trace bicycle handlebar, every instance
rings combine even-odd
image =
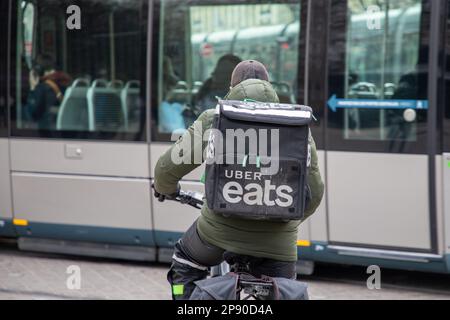
[[[180,190],[179,189],[178,194],[175,198],[167,198],[163,197],[159,200],[162,201],[168,200],[175,201],[176,201],[182,204],[186,204],[191,206],[197,209],[201,209],[204,203],[203,198],[203,194],[198,192],[192,191],[186,191]],[[156,198],[157,197],[159,197],[159,192],[158,194],[153,184],[152,185],[152,189],[154,190]]]
[[[186,191],[180,190],[178,195],[175,199],[175,201],[177,201],[181,203],[182,204],[186,204],[191,206],[197,209],[201,209],[204,203],[203,198],[203,194],[193,191]]]

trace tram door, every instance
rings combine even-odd
[[[125,257],[132,258],[135,252],[129,248],[153,246],[149,170],[149,150],[147,142],[145,94],[146,82],[146,54],[147,18],[146,1],[124,0],[94,1],[90,0],[74,1],[26,0],[13,0],[11,28],[11,95],[13,99],[11,107],[11,172],[15,225],[20,238],[19,245],[26,248],[37,246],[42,249],[51,242],[32,240],[36,238],[98,243],[101,250],[78,246],[76,253],[83,251],[88,254],[102,255],[103,250],[112,250],[111,244]],[[142,259],[154,259],[155,255],[151,250],[142,250]]]
[[[435,195],[429,187],[435,181],[429,170],[429,151],[428,138],[435,128],[428,126],[430,110],[435,107],[428,104],[428,82],[430,35],[430,1],[413,0],[383,1],[337,1],[331,1],[328,60],[328,82],[327,123],[325,135],[327,176],[328,228],[330,242],[337,245],[345,245],[428,252],[436,249],[434,226],[436,219],[435,206],[430,205]]]
[[[153,85],[151,162],[154,167],[160,155],[167,150],[180,133],[183,133],[204,110],[214,108],[217,102],[217,97],[224,97],[229,90],[232,71],[240,60],[253,59],[259,60],[267,66],[273,83],[282,101],[290,103],[297,101],[297,95],[300,85],[298,80],[303,73],[299,71],[299,44],[301,24],[300,18],[304,1],[278,0],[257,1],[212,0],[208,1],[156,1],[153,16],[159,20],[154,26],[154,39],[153,48],[158,48],[154,53],[153,78],[158,80]],[[153,207],[157,244],[161,247],[171,247],[178,238],[195,220],[200,212],[174,203],[159,203],[155,201]],[[200,181],[204,168],[200,167],[185,178],[182,184],[183,188],[203,192],[204,187]],[[197,138],[203,139],[201,132],[196,132]]]

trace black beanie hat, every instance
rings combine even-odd
[[[240,63],[236,66],[232,74],[231,81],[231,86],[233,87],[246,80],[251,79],[258,79],[262,80],[269,81],[269,76],[267,70],[263,64],[255,60],[248,60]]]

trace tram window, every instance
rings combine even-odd
[[[242,60],[255,59],[266,65],[276,89],[281,88],[279,94],[281,100],[291,102],[297,90],[298,70],[298,56],[300,25],[300,1],[287,0],[265,1],[261,4],[234,4],[230,1],[202,1],[200,6],[192,2],[170,0],[158,2],[160,22],[154,46],[159,48],[158,66],[155,71],[154,78],[158,79],[158,86],[154,88],[154,100],[152,104],[152,139],[156,141],[171,141],[171,133],[181,133],[206,109],[214,108],[218,97],[224,98],[229,89],[232,69]]]
[[[424,152],[426,138],[427,112],[426,108],[427,98],[428,38],[423,0],[376,1],[370,0],[362,2],[358,0],[347,0],[347,2],[333,1],[334,12],[343,12],[331,16],[329,60],[329,93],[328,132],[330,144],[329,148],[346,149],[346,146],[366,146],[373,145],[376,150],[390,152],[417,152],[419,145],[423,147],[420,152]]]
[[[17,103],[12,113],[13,135],[36,137],[56,137],[81,139],[134,140],[139,141],[145,139],[145,109],[140,89],[145,87],[145,52],[140,52],[146,48],[142,34],[142,1],[137,0],[75,1],[54,1],[50,0],[34,1],[19,1],[17,9],[17,56],[15,60],[16,77],[15,86]],[[67,20],[71,15],[66,13],[67,8],[74,3],[80,8],[80,29],[67,27]]]

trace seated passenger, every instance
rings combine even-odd
[[[185,108],[185,106],[174,98],[173,91],[179,80],[173,70],[172,64],[169,58],[165,57],[163,63],[163,84],[162,101],[158,111],[158,128],[160,133],[169,133],[184,132],[186,128],[185,121],[183,115]]]
[[[36,124],[38,128],[44,130],[50,130],[55,128],[58,109],[63,99],[65,90],[71,84],[71,78],[65,73],[61,71],[56,71],[51,58],[45,56],[40,58],[40,63],[33,67],[29,76],[30,91],[27,99],[27,103],[24,109],[25,119]]]
[[[199,112],[200,113],[216,105],[217,101],[216,97],[223,98],[228,92],[230,88],[229,80],[234,69],[242,60],[238,57],[232,54],[228,54],[223,56],[219,59],[215,68],[210,78],[206,80],[200,89],[195,98],[195,103],[196,107],[200,109]]]

